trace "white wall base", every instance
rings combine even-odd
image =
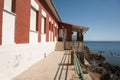
[[[30,40],[30,44],[38,43],[38,34],[39,33],[35,32],[30,31],[30,35],[29,40]]]
[[[50,41],[51,37],[50,39],[51,35],[51,31],[49,31],[49,43]]]
[[[44,42],[45,44],[46,40],[46,34],[41,34],[41,42]]]
[[[57,38],[55,36],[55,42],[57,42]]]
[[[11,79],[20,73],[27,69],[33,64],[44,58],[44,54],[46,53],[46,56],[53,51],[54,51],[55,47],[55,44],[57,43],[53,42],[44,42],[46,43],[30,44],[24,44],[10,45],[6,45],[0,46],[0,80],[9,80]]]

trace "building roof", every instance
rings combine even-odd
[[[56,17],[58,21],[61,21],[61,19],[58,13],[54,4],[52,0],[45,0],[45,1],[53,13],[55,17]]]
[[[45,1],[48,5],[51,10],[59,22],[67,24],[72,26],[72,30],[75,31],[77,31],[82,28],[83,30],[83,32],[85,32],[90,28],[87,27],[74,24],[65,22],[62,22],[62,21],[58,13],[54,4],[52,0],[45,0]]]

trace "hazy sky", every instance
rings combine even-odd
[[[53,0],[54,3],[60,16],[62,20],[63,21],[72,23],[77,24],[84,26],[89,27],[89,29],[86,33],[85,36],[85,40],[99,40],[97,41],[103,40],[107,40],[112,41],[110,40],[120,41],[120,0]]]

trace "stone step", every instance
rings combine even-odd
[[[55,51],[63,51],[64,50],[64,46],[63,42],[57,42],[56,44]]]

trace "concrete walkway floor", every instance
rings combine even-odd
[[[40,61],[32,66],[27,70],[14,78],[13,80],[74,80],[72,79],[73,74],[74,75],[75,74],[73,65],[70,65],[70,51],[68,50],[64,51],[55,51],[50,54],[45,58]],[[73,79],[75,80],[79,80],[77,79]]]

